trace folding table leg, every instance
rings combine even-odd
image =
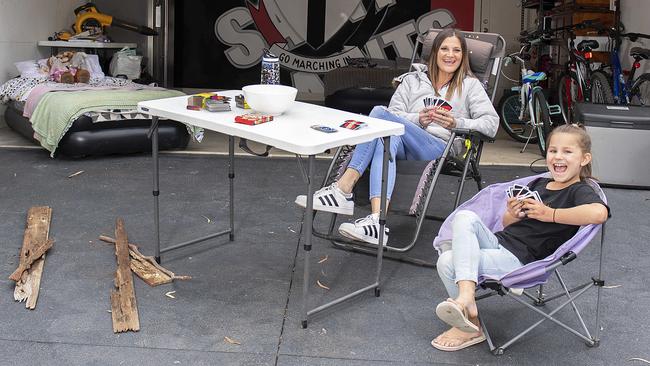
[[[228,176],[229,180],[229,204],[230,208],[229,217],[230,222],[229,223],[230,227],[229,238],[230,242],[234,240],[234,175],[234,136],[229,136],[229,172]]]
[[[157,116],[152,116],[152,124],[148,133],[152,143],[153,173],[153,192],[152,192],[154,200],[154,227],[155,255],[154,257],[157,263],[161,263],[160,256],[160,240],[159,217],[159,179],[158,132],[159,121]]]
[[[308,311],[306,309],[307,298],[309,285],[309,261],[313,229],[313,199],[314,163],[315,157],[312,155],[309,156],[307,204],[305,213],[306,219],[306,236],[304,248],[305,250],[305,260],[303,278],[302,319],[301,327],[306,328],[308,323],[308,317],[319,312],[359,295],[369,290],[373,290],[376,297],[380,296],[380,276],[381,272],[384,247],[381,245],[377,245],[376,277],[373,283]],[[382,186],[381,190],[379,243],[383,242],[387,204],[386,202],[387,190],[388,162],[390,158],[390,137],[383,137],[384,149],[382,171]]]
[[[314,177],[314,169],[315,155],[310,155],[308,159],[308,178],[307,201],[307,205],[305,213],[306,219],[306,228],[304,250],[303,294],[302,295],[302,323],[301,321],[302,328],[307,328],[307,301],[309,285],[309,270],[312,236],[313,212],[313,197],[314,189],[313,185]]]

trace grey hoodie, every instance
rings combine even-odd
[[[455,92],[449,102],[452,106],[452,113],[456,121],[456,127],[476,130],[493,138],[497,133],[499,118],[497,113],[480,81],[474,77],[467,76],[463,82],[461,95]],[[391,99],[388,110],[392,113],[408,120],[419,126],[419,111],[424,108],[424,99],[428,97],[436,97],[433,87],[427,73],[427,66],[423,64],[413,64],[415,71],[404,74],[396,78],[400,83]],[[431,123],[427,128],[427,132],[446,141],[450,138],[450,131],[435,123]],[[441,97],[445,97],[448,87],[444,86],[440,91]]]

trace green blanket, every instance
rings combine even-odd
[[[51,152],[52,157],[60,140],[77,118],[87,112],[106,109],[116,109],[133,110],[137,108],[137,102],[179,96],[185,94],[174,90],[157,90],[146,89],[142,90],[89,90],[73,92],[47,92],[38,103],[30,120],[42,146]]]

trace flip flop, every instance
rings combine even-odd
[[[459,329],[462,331],[469,333],[479,332],[479,327],[470,321],[467,315],[466,309],[454,302],[450,299],[442,302],[436,306],[436,315],[444,322],[451,326]]]
[[[435,348],[444,351],[457,351],[468,347],[482,342],[486,340],[486,336],[482,333],[478,336],[470,339],[456,346],[446,346],[435,343],[435,339],[431,341],[431,345]]]

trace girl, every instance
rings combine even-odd
[[[515,197],[507,199],[507,208],[502,219],[504,227],[503,231],[492,233],[487,229],[475,213],[468,211],[460,211],[456,213],[452,226],[453,233],[451,250],[441,253],[437,263],[437,269],[450,297],[437,306],[436,315],[452,327],[434,339],[431,343],[437,350],[454,351],[485,341],[485,337],[480,330],[477,307],[475,301],[475,290],[479,275],[501,276],[523,265],[546,257],[551,254],[562,244],[573,236],[582,225],[604,223],[608,217],[608,208],[585,180],[591,176],[591,141],[585,130],[577,125],[563,125],[556,128],[549,137],[549,146],[546,158],[547,167],[552,177],[537,179],[530,184],[530,191],[537,190],[543,202],[528,198],[520,201]]]
[[[447,29],[440,32],[434,40],[428,64],[414,64],[415,71],[400,76],[401,82],[390,102],[389,107],[375,107],[369,116],[401,123],[405,128],[405,135],[391,137],[390,154],[398,160],[435,160],[442,155],[452,128],[466,128],[476,130],[488,136],[495,136],[498,126],[498,116],[480,81],[474,77],[470,70],[466,42],[459,30]],[[354,204],[352,198],[353,187],[370,164],[370,188],[371,214],[353,223],[343,223],[338,230],[344,236],[378,245],[381,179],[383,156],[383,143],[378,139],[356,146],[347,169],[338,181],[314,193],[314,209],[353,216]],[[452,108],[451,112],[441,108],[425,107],[425,99],[444,96]],[[389,202],[395,183],[396,167],[395,158],[389,162],[387,198]],[[296,197],[296,204],[306,208],[306,195]],[[388,229],[386,229],[383,245],[388,241]]]

